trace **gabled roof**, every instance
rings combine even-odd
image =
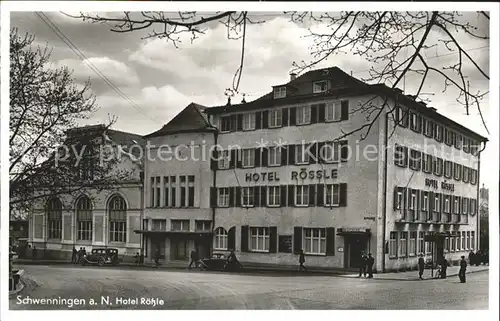
[[[159,130],[145,136],[145,138],[161,136],[181,133],[198,132],[206,132],[217,130],[209,123],[207,115],[204,112],[206,107],[195,103],[191,103],[187,106],[171,120]]]

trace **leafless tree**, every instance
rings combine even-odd
[[[317,31],[313,28],[309,28],[313,44],[310,49],[311,59],[307,61],[294,62],[292,68],[298,75],[325,61],[331,56],[348,51],[365,59],[374,65],[369,71],[369,76],[361,79],[370,84],[383,84],[389,88],[398,88],[406,75],[419,77],[419,86],[412,95],[415,99],[426,101],[422,88],[431,75],[443,83],[443,93],[452,88],[456,97],[457,102],[463,106],[468,116],[471,109],[477,109],[482,120],[484,127],[488,131],[481,109],[481,101],[489,91],[474,91],[470,89],[468,79],[472,73],[477,73],[487,81],[490,75],[468,52],[466,44],[459,37],[465,35],[474,39],[489,40],[489,30],[478,25],[489,25],[489,13],[479,11],[476,24],[467,19],[459,12],[424,11],[416,12],[360,12],[348,11],[335,13],[301,12],[282,12],[293,23],[316,23],[328,26],[324,32]],[[247,23],[265,23],[254,19],[252,13],[246,12],[225,11],[213,13],[183,12],[174,13],[154,12],[125,12],[121,15],[111,17],[84,13],[73,17],[96,23],[106,23],[113,32],[125,33],[145,29],[152,28],[145,38],[166,38],[176,45],[180,34],[190,33],[192,42],[202,35],[209,24],[216,22],[223,23],[228,29],[228,39],[240,39],[242,45],[240,65],[235,74],[232,88],[226,90],[229,95],[241,92],[239,85],[243,69]],[[388,97],[383,97],[385,103],[381,106],[370,102],[360,106],[354,111],[365,113],[367,121],[362,127],[350,132],[343,133],[343,137],[359,132],[363,140],[386,107]],[[457,53],[456,62],[446,66],[432,64],[424,51],[437,46],[443,46],[452,53]],[[439,32],[441,39],[436,40],[429,36],[434,32]],[[389,111],[395,121],[394,105]]]
[[[129,173],[112,170],[118,159],[112,159],[108,162],[99,162],[103,135],[112,123],[83,133],[68,130],[77,126],[78,122],[91,116],[97,107],[88,82],[81,88],[76,85],[67,67],[55,68],[50,64],[51,51],[47,48],[33,47],[34,38],[31,34],[20,35],[17,29],[12,29],[10,35],[10,162],[9,166],[10,184],[10,202],[11,216],[15,217],[29,209],[34,200],[55,195],[77,193],[89,188],[108,188],[124,178]]]

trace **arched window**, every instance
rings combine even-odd
[[[108,204],[109,228],[109,242],[126,242],[126,211],[127,209],[125,200],[120,195],[114,195],[110,200]]]
[[[78,240],[92,240],[92,225],[93,219],[92,210],[92,206],[91,202],[89,198],[83,195],[78,201],[76,206],[77,226],[77,234]]]
[[[227,250],[228,248],[228,234],[227,232],[224,228],[220,227],[215,230],[215,240],[214,249],[221,250]]]
[[[46,209],[47,211],[47,219],[48,239],[61,239],[62,233],[62,205],[61,201],[57,198],[51,198],[47,203]]]

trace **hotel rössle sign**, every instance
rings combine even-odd
[[[325,170],[327,169],[319,170],[309,170],[309,172],[306,168],[302,168],[298,171],[290,171],[291,180],[322,179],[337,179],[338,169]],[[245,182],[252,182],[265,181],[269,182],[274,181],[280,181],[280,177],[278,172],[263,172],[259,173],[245,173]]]
[[[439,184],[437,180],[433,179],[426,178],[425,181],[425,186],[428,187],[432,187],[436,189],[439,188]],[[445,182],[441,182],[441,189],[452,192],[454,192],[454,184],[447,183]]]

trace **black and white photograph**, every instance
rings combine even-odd
[[[498,318],[498,249],[499,235],[498,206],[499,5],[495,3],[361,3],[185,2],[38,2],[2,2],[2,79],[1,148],[2,270],[2,304],[2,318],[13,317],[20,311],[47,310],[415,310],[475,310],[485,318]],[[445,318],[443,314],[410,315],[410,318]],[[459,313],[446,318],[466,318]]]

